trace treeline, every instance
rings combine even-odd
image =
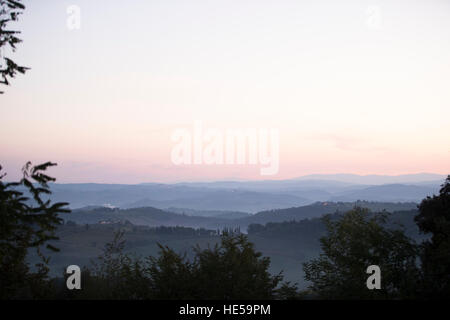
[[[318,239],[326,233],[326,226],[322,218],[310,218],[310,219],[283,221],[284,222],[271,222],[264,224],[250,224],[247,229],[248,234],[252,236],[254,235],[258,236],[274,238],[284,238],[304,240]],[[416,240],[420,240],[427,237],[420,233],[417,225],[414,221],[414,216],[418,214],[417,210],[400,211],[391,213],[386,211],[378,211],[368,210],[368,217],[382,214],[386,216],[386,227],[395,229],[402,228],[408,236]],[[336,212],[332,214],[328,214],[328,218],[333,221],[341,219],[345,213],[353,209],[348,209],[346,212]],[[356,205],[352,208],[368,209],[365,207],[361,207]]]
[[[108,221],[104,223],[90,224],[78,224],[73,221],[69,220],[60,226],[60,230],[64,230],[64,228],[70,229],[87,230],[108,230],[117,231],[138,232],[151,235],[176,235],[181,237],[190,236],[196,237],[199,236],[215,236],[220,235],[220,230],[214,230],[202,228],[195,228],[180,226],[162,226],[154,227],[134,225],[128,221]]]
[[[252,224],[248,226],[247,231],[249,235],[260,235],[270,237],[284,237],[305,238],[303,239],[315,237],[319,234],[319,235],[325,231],[324,224],[320,218],[314,218],[309,220],[308,219],[300,220],[301,221],[293,220],[289,221],[272,223],[273,222],[268,223],[264,225],[260,224]]]

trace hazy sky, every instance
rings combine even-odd
[[[51,171],[61,182],[93,182],[130,183],[158,181],[229,179],[284,179],[314,173],[396,174],[425,172],[450,173],[450,0],[434,0],[339,1],[333,0],[290,1],[206,0],[202,1],[160,0],[145,1],[85,0],[60,1],[24,1],[28,8],[17,25],[24,41],[12,58],[32,69],[24,76],[19,76],[0,98],[0,162],[14,179],[27,159],[36,163],[49,160],[58,162],[58,168]],[[202,120],[203,126],[225,130],[232,128],[276,128],[280,132],[279,174],[268,177],[261,177],[258,165],[202,165],[176,166],[171,162],[172,132],[181,128],[192,130],[195,120]],[[72,4],[81,8],[81,28],[72,30],[67,27],[68,9]]]

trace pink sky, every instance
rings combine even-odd
[[[66,25],[68,7],[72,2],[27,2],[27,8],[18,25],[24,40],[13,57],[19,62],[32,68],[26,75],[18,77],[0,98],[0,162],[7,170],[11,179],[17,177],[21,166],[29,159],[35,163],[50,160],[60,164],[52,173],[61,182],[88,182],[133,183],[156,181],[247,179],[286,179],[314,173],[399,174],[425,172],[448,174],[450,170],[450,34],[450,2],[443,1],[348,1],[338,4],[334,1],[228,1],[221,4],[195,0],[188,5],[181,1],[157,1],[145,4],[128,4],[122,1],[76,2],[81,11],[81,30],[69,30]],[[223,130],[239,128],[274,128],[280,131],[279,173],[269,177],[260,175],[259,165],[202,165],[176,166],[171,162],[172,133],[178,129],[192,130],[195,120],[201,120],[205,127]]]

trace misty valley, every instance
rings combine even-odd
[[[318,256],[321,250],[319,240],[326,232],[325,226],[320,218],[326,214],[330,214],[336,219],[343,213],[357,206],[375,209],[374,212],[386,210],[392,212],[389,223],[393,226],[400,224],[404,226],[407,234],[416,240],[424,239],[413,220],[417,212],[417,203],[385,203],[369,202],[323,203],[319,202],[311,205],[263,212],[236,218],[224,218],[227,212],[214,212],[214,216],[198,216],[171,212],[149,207],[129,209],[95,208],[78,209],[63,216],[65,223],[59,227],[56,234],[60,240],[53,244],[61,249],[61,253],[49,253],[52,276],[63,276],[65,266],[73,264],[82,266],[87,265],[102,252],[104,245],[111,241],[116,231],[124,230],[125,252],[138,256],[157,255],[159,250],[158,243],[171,248],[180,253],[186,253],[188,258],[193,258],[193,248],[197,245],[206,248],[219,242],[221,230],[235,230],[247,234],[250,241],[255,244],[255,248],[271,260],[270,270],[273,275],[283,271],[285,279],[299,284],[299,288],[306,289],[307,284],[303,278],[302,263]],[[31,259],[38,257],[31,255]]]

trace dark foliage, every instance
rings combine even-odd
[[[9,81],[8,78],[14,78],[17,73],[24,73],[28,68],[19,65],[9,58],[2,55],[2,51],[8,48],[15,52],[16,48],[16,45],[23,41],[16,36],[21,32],[7,29],[8,23],[17,21],[19,16],[26,7],[21,2],[21,0],[0,0],[0,79],[0,84],[9,85]],[[4,92],[0,91],[0,95]]]
[[[419,274],[416,265],[417,247],[400,229],[394,230],[384,227],[386,216],[382,214],[370,215],[367,209],[356,208],[344,214],[338,221],[332,221],[329,216],[323,217],[327,230],[327,235],[321,238],[322,253],[320,257],[304,264],[305,279],[312,283],[310,287],[311,291],[320,298],[329,299],[386,299],[411,298],[415,296],[415,282]],[[366,270],[369,265],[378,265],[382,271],[382,290],[367,290],[366,283],[367,277]]]
[[[103,253],[95,262],[93,268],[84,268],[83,273],[82,291],[68,293],[64,291],[67,298],[96,299],[254,299],[297,298],[297,287],[288,283],[281,283],[283,278],[281,274],[273,276],[269,273],[270,259],[255,251],[252,243],[248,241],[245,235],[238,233],[224,232],[221,237],[221,242],[212,248],[203,249],[195,247],[195,256],[192,261],[188,260],[185,255],[179,254],[167,246],[159,245],[160,253],[158,257],[137,258],[123,253],[125,243],[123,239],[123,232],[118,232],[112,242],[106,245]]]
[[[431,238],[422,244],[421,258],[423,279],[423,296],[431,298],[450,298],[450,174],[443,185],[438,195],[424,199],[419,206],[419,214],[414,218],[423,233],[431,235]]]
[[[65,207],[67,203],[52,203],[48,200],[44,201],[41,196],[51,194],[48,183],[55,180],[44,173],[47,168],[56,164],[48,162],[34,167],[28,162],[23,169],[23,177],[20,182],[6,183],[2,181],[6,174],[0,174],[0,298],[5,299],[18,298],[32,298],[45,296],[48,292],[47,284],[48,260],[41,252],[40,248],[49,241],[57,239],[54,235],[55,228],[63,221],[57,215],[62,212],[69,212]],[[36,249],[42,261],[36,265],[37,271],[32,272],[26,260],[27,253],[32,248]],[[23,186],[32,198],[30,198],[18,189]],[[51,250],[58,250],[54,247],[47,243],[47,248]]]

